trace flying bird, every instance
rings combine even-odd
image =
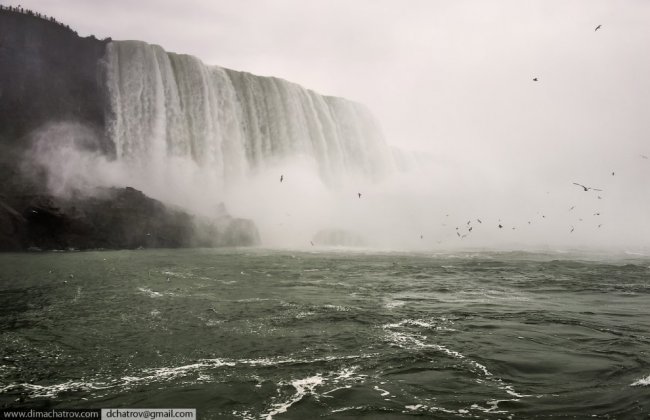
[[[570,211],[574,209],[575,207],[576,206],[571,206],[569,210]]]
[[[358,193],[358,198],[361,198],[362,194],[360,193]]]
[[[535,81],[538,81],[538,78],[536,77],[531,80]]]
[[[498,226],[499,229],[503,228],[503,227],[500,223]]]
[[[574,230],[574,228],[572,225],[571,228],[570,232],[571,234]]]
[[[595,29],[595,31],[599,30],[600,29],[602,25],[599,24]]]
[[[473,227],[471,227],[467,230],[470,232],[472,231]]]
[[[615,172],[612,172],[612,176],[615,176]]]
[[[603,190],[595,188],[591,187],[588,187],[578,183],[573,182],[573,184],[578,186],[582,187],[585,192],[590,191],[588,190],[601,191]]]
[[[280,182],[283,182],[283,175],[281,175],[280,180]]]
[[[479,219],[477,219],[478,223],[482,223],[483,222]]]

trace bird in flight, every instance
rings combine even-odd
[[[574,230],[574,228],[572,225],[571,228],[570,232],[571,234]]]
[[[500,224],[499,223],[498,228],[502,229],[500,228],[502,228],[504,227]]]
[[[600,29],[602,25],[599,24],[595,29],[595,31],[599,30]]]
[[[480,223],[481,223],[483,222],[479,219],[476,220]]]
[[[538,79],[539,78],[535,77],[531,80],[536,81],[538,81]]]
[[[574,209],[575,207],[576,206],[571,206],[569,210],[570,211]]]
[[[281,175],[280,180],[280,182],[283,182],[283,175]]]
[[[582,187],[585,192],[590,190],[599,191],[603,191],[600,189],[595,188],[591,187],[588,187],[578,183],[573,182],[573,184],[578,186]]]
[[[360,193],[358,193],[358,197],[361,198],[362,194]]]

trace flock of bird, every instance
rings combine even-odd
[[[474,229],[473,221],[483,225],[483,221],[479,217],[473,220],[469,219],[461,230],[461,226],[456,226],[455,231],[456,235],[459,239],[463,239],[470,235]],[[583,192],[595,191],[602,192],[602,189],[589,186],[576,182],[572,182],[572,184],[581,188]],[[499,218],[497,226],[498,229],[503,229],[505,228],[500,219]],[[573,233],[575,230],[575,226],[571,225],[569,227],[569,233]],[[598,31],[603,26],[599,24],[595,27],[594,31]],[[596,211],[592,216],[599,216],[601,215],[600,211]],[[532,79],[535,83],[539,81],[539,77],[535,77]],[[648,155],[641,155],[641,158],[645,159],[649,159]],[[358,191],[357,195],[360,200],[362,196],[362,193]],[[572,205],[569,209],[569,211],[573,211],[576,205]],[[280,182],[284,181],[284,175],[280,175]],[[601,228],[604,223],[599,223],[596,228]],[[510,230],[516,230],[517,226],[512,226]],[[420,234],[419,236],[421,240],[424,239],[424,235]],[[615,171],[611,171],[611,176],[615,176]],[[602,199],[602,195],[597,195],[597,199]],[[527,224],[531,225],[532,221],[528,219]],[[541,214],[541,218],[545,219],[546,215]],[[449,217],[450,215],[446,213],[445,217]],[[577,219],[582,222],[582,218]],[[444,222],[442,226],[447,226]],[[314,243],[310,242],[313,247]]]

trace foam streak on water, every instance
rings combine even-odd
[[[96,252],[0,256],[0,279],[0,404],[9,407],[98,407],[106,404],[128,407],[195,406],[203,418],[268,419],[330,417],[378,418],[417,415],[438,418],[488,418],[576,417],[645,418],[650,412],[647,391],[649,385],[650,311],[648,305],[647,260],[629,256],[621,260],[581,260],[542,255],[472,254],[471,258],[454,257],[454,272],[445,268],[450,258],[444,255],[310,253],[224,249]],[[492,269],[476,270],[478,262]]]

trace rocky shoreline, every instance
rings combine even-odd
[[[114,249],[243,246],[259,244],[259,235],[255,226],[250,220],[234,218],[224,212],[208,219],[191,215],[179,209],[173,209],[159,201],[146,196],[140,191],[128,188],[109,188],[98,191],[95,196],[64,199],[45,194],[28,194],[10,197],[0,196],[0,251]]]

